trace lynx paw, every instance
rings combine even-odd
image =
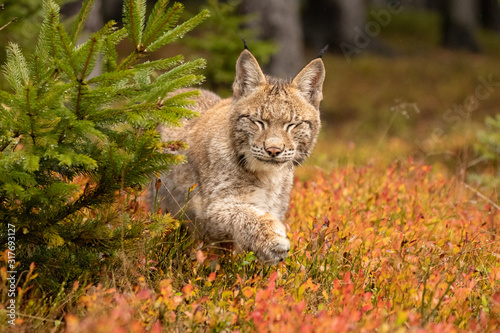
[[[275,265],[284,260],[288,255],[290,248],[290,241],[285,237],[275,235],[274,237],[267,240],[264,244],[262,249],[256,253],[259,258],[264,264]]]

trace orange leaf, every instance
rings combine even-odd
[[[245,287],[242,291],[243,295],[248,298],[252,297],[254,293],[251,287]]]
[[[188,285],[184,286],[182,290],[185,296],[186,297],[190,297],[192,294],[193,290],[193,286],[190,284],[186,284]]]
[[[202,252],[204,251],[198,250],[196,253],[196,259],[199,264],[202,264],[207,258],[207,256]]]

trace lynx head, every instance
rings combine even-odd
[[[256,172],[293,164],[297,165],[303,162],[310,154],[315,144],[320,127],[319,105],[322,99],[322,87],[325,76],[325,70],[322,60],[318,58],[312,61],[291,81],[287,81],[270,77],[264,75],[256,59],[248,50],[244,50],[238,58],[236,66],[236,75],[233,87],[233,103],[231,109],[232,132],[234,147],[238,155],[239,164],[251,171]]]

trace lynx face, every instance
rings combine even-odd
[[[245,102],[234,104],[236,124],[235,138],[238,143],[239,156],[240,162],[249,168],[256,170],[271,166],[282,166],[288,163],[299,164],[309,155],[314,145],[316,136],[319,129],[319,113],[308,103],[304,101],[298,96],[294,96],[293,88],[289,84],[281,83],[271,84],[245,99]]]
[[[319,106],[322,96],[320,89],[324,78],[324,69],[323,64],[320,60],[312,62],[301,71],[293,81],[289,82],[264,76],[254,57],[248,52],[248,56],[242,55],[238,61],[236,79],[233,87],[234,93],[231,120],[235,123],[234,146],[238,153],[239,164],[252,171],[266,170],[292,164],[296,165],[301,163],[309,155],[313,148],[320,128]]]

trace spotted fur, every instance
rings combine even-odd
[[[162,139],[167,140],[183,140],[191,147],[183,153],[187,156],[187,163],[177,166],[168,174],[162,177],[162,186],[159,193],[163,210],[177,216],[182,209],[186,217],[195,223],[199,235],[208,243],[233,242],[239,250],[252,250],[264,263],[275,264],[286,257],[290,247],[283,221],[288,207],[293,178],[294,167],[302,163],[310,154],[315,144],[320,127],[319,105],[322,98],[322,86],[326,72],[321,59],[312,60],[291,82],[266,76],[262,72],[256,60],[248,50],[244,50],[238,58],[232,98],[222,100],[213,93],[203,90],[194,109],[200,112],[200,117],[185,122],[183,127],[176,129],[161,127]],[[189,196],[189,201],[185,207],[188,190],[195,184],[199,184]]]

